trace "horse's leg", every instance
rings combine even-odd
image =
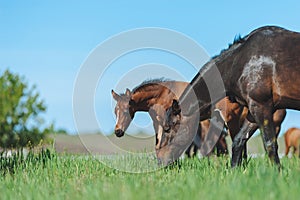
[[[160,136],[161,138],[160,134],[162,133],[159,133],[159,125],[157,121],[153,121],[153,125],[155,133],[156,139],[155,145],[157,149],[158,149],[158,148],[160,144],[159,145],[160,141]]]
[[[298,146],[299,153],[298,157],[300,158],[300,142]]]
[[[226,135],[228,133],[223,130],[220,136],[216,145],[217,149],[217,156],[226,155],[228,154],[228,149],[225,137]]]
[[[185,151],[185,155],[186,154],[188,158],[190,158],[194,155],[194,151],[195,145],[193,142]]]
[[[215,117],[210,120],[210,125],[209,132],[206,136],[201,146],[201,153],[203,156],[208,155],[210,155],[214,150],[216,148],[219,141],[219,138],[222,133],[224,126],[224,120],[220,121]]]
[[[193,155],[196,156],[199,149],[200,149],[202,142],[201,136],[202,132],[202,128],[200,123],[197,131],[197,132],[193,141],[194,146],[193,151]]]
[[[289,151],[289,147],[290,146],[286,145],[285,152],[285,156],[288,156]]]
[[[221,150],[222,152],[220,144],[217,142],[216,147],[215,145],[217,153],[217,157],[220,157],[221,155]]]
[[[233,143],[236,137],[239,132],[239,128],[238,130],[231,129],[230,132],[230,136]],[[242,150],[241,149],[242,153],[242,156],[244,160],[247,160],[247,147],[246,143],[245,143]]]
[[[221,137],[220,137],[217,142],[215,148],[216,146],[217,156],[218,157],[222,156],[220,155],[224,153],[223,152],[221,141],[220,142]]]
[[[233,115],[231,119],[227,121],[227,124],[229,131],[232,142],[234,142],[234,141],[236,137],[240,131],[240,129],[243,125],[245,126],[244,129],[249,127],[247,126],[249,125],[240,124],[242,123],[247,119],[242,119],[242,117],[243,107],[241,106],[237,115]],[[245,142],[243,149],[240,151],[242,151],[242,155],[243,159],[247,160],[247,149],[246,144]],[[236,140],[238,140],[237,138]]]
[[[249,132],[254,129],[252,128],[257,125],[253,123],[252,123],[247,120],[245,120],[240,130],[236,136],[234,137],[232,147],[232,154],[231,165],[232,167],[236,167],[237,165],[241,165],[242,159],[242,154],[243,150],[246,151],[246,148],[245,148],[247,140],[249,139]]]
[[[284,136],[285,144],[285,156],[288,156],[290,148],[290,146],[288,140],[289,136],[288,138],[288,132],[286,132]]]
[[[245,139],[244,137],[245,142],[243,150],[243,158],[246,162],[247,158],[247,142],[250,138],[255,132],[258,128],[257,124],[253,123],[252,123],[247,120],[249,119],[246,119],[244,120],[249,122],[247,122],[245,123],[248,124],[249,131],[247,135],[246,133]]]
[[[280,134],[281,126],[282,125],[277,125],[275,128],[276,134],[276,138],[278,138],[279,132]]]
[[[192,155],[194,158],[197,154],[197,152],[199,148],[198,147],[195,143],[196,142],[193,142],[194,146],[193,148]]]
[[[196,156],[198,149],[198,147],[196,143],[195,142],[194,140],[191,145],[185,150],[185,154],[186,154],[188,158],[192,158],[192,157]]]
[[[194,156],[196,156],[197,152],[201,145],[201,138],[202,128],[200,123],[197,131],[197,134],[196,134],[194,139],[191,145],[186,149],[185,154],[190,158]]]
[[[256,103],[258,102],[252,101],[249,106],[249,110],[257,123],[262,133],[263,137],[263,141],[269,157],[273,162],[279,166],[280,166],[280,161],[278,155],[278,147],[275,130],[273,119],[273,113],[271,107],[272,106]]]
[[[293,147],[293,156],[295,156],[296,148],[295,146],[291,146]]]
[[[153,120],[153,125],[155,132],[156,140],[155,145],[155,149],[156,151],[160,149],[162,141],[163,129],[163,128],[159,122],[155,120]]]

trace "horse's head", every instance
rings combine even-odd
[[[199,122],[199,116],[197,113],[190,115],[183,116],[180,106],[177,100],[173,100],[172,106],[167,109],[165,116],[162,123],[163,129],[160,142],[159,148],[156,149],[156,152],[159,163],[163,165],[167,165],[171,163],[180,157],[180,156],[184,151],[191,143],[195,136],[198,128]]]
[[[170,108],[166,110],[160,105],[156,104],[150,109],[155,111],[156,119],[155,123],[156,123],[157,128],[156,133],[156,144],[155,149],[158,150],[168,144],[174,135],[173,132],[169,131],[171,130],[171,126],[173,127],[177,123],[180,121],[179,115],[174,116],[174,120],[170,120],[175,123],[172,123],[167,121],[167,116],[169,116]]]
[[[116,121],[115,129],[115,133],[117,137],[122,137],[128,127],[134,116],[134,111],[133,104],[134,106],[134,101],[131,99],[132,95],[131,91],[128,89],[127,88],[125,93],[120,95],[116,93],[112,90],[111,92],[113,97],[117,102],[115,109]]]
[[[163,128],[166,133],[169,133],[171,129],[175,127],[178,124],[180,124],[181,116],[181,109],[177,100],[173,99],[172,106],[170,107],[166,110],[166,114],[164,118],[163,119]]]

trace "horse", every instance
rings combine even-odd
[[[291,147],[293,147],[293,154],[297,153],[298,155],[299,156],[300,156],[299,151],[299,147],[300,133],[300,129],[298,128],[290,128],[285,132],[284,136],[286,149],[285,150],[285,154],[287,157]]]
[[[182,93],[188,84],[187,82],[173,81],[169,81],[162,79],[155,79],[151,80],[145,81],[131,91],[127,88],[124,94],[118,94],[112,90],[111,92],[112,96],[117,102],[115,109],[116,120],[115,131],[115,135],[118,137],[122,137],[129,126],[136,112],[141,111],[148,112],[153,122],[153,126],[155,131],[156,137],[156,144],[155,149],[159,148],[158,144],[162,144],[160,142],[162,131],[162,126],[161,122],[165,112],[166,108],[170,107],[173,99],[179,97]],[[186,152],[187,156],[190,157],[195,154],[200,147],[202,142],[205,138],[209,130],[210,125],[209,120],[205,120],[200,123],[198,133],[193,142]],[[219,155],[228,153],[227,146],[225,138],[217,138],[217,154]]]
[[[300,110],[300,89],[298,81],[300,74],[300,33],[287,30],[283,28],[275,26],[266,26],[256,29],[244,37],[237,38],[228,48],[222,51],[219,55],[215,56],[202,67],[193,79],[180,97],[178,101],[174,99],[171,107],[167,108],[165,120],[163,124],[164,129],[163,138],[170,141],[160,148],[157,155],[159,162],[165,166],[177,159],[188,145],[194,136],[198,121],[206,119],[210,117],[211,109],[219,100],[227,96],[234,102],[236,102],[248,108],[247,120],[245,120],[239,132],[234,139],[232,147],[231,167],[235,167],[241,165],[242,157],[242,150],[249,136],[249,132],[253,127],[258,126],[261,131],[264,145],[270,159],[280,169],[280,160],[278,156],[278,148],[273,117],[273,113],[279,109],[293,109]]]

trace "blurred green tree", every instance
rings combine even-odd
[[[20,148],[28,146],[33,147],[43,141],[48,133],[53,130],[53,125],[46,126],[42,116],[41,115],[47,110],[43,100],[41,100],[35,86],[29,87],[24,78],[7,70],[0,76],[0,147],[5,148]]]

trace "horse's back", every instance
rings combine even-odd
[[[288,129],[285,134],[284,136],[285,138],[286,146],[296,145],[297,147],[298,141],[300,138],[300,129],[298,128],[293,128],[295,127]]]
[[[255,99],[272,98],[275,106],[278,109],[283,108],[287,108],[300,110],[300,60],[300,33],[291,31],[282,28],[271,26],[263,27],[252,32],[245,38],[245,42],[240,47],[235,56],[239,58],[235,65],[242,66],[241,75],[239,80],[245,90],[245,96],[250,94]],[[266,94],[271,94],[272,96],[266,98]]]
[[[290,136],[293,132],[297,130],[297,128],[293,127],[291,128],[290,128],[285,132],[284,137],[286,138],[290,137]]]

